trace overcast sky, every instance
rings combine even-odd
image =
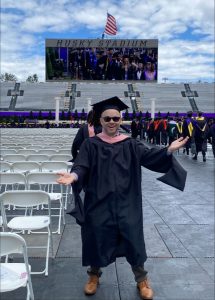
[[[92,0],[88,1],[78,0],[1,0],[1,73],[9,72],[15,74],[19,80],[25,80],[30,75],[37,73],[40,81],[45,81],[45,38],[101,38],[106,22],[107,11],[116,18],[119,33],[113,38],[122,39],[159,39],[158,74],[158,82],[163,82],[163,78],[168,78],[168,82],[194,82],[201,81],[214,82],[214,0],[108,0],[98,1]]]

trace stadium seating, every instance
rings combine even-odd
[[[184,84],[162,83],[164,84],[150,83],[141,83],[137,81],[132,83],[134,92],[139,91],[140,95],[140,100],[144,111],[151,110],[151,98],[156,98],[156,111],[167,112],[185,112],[190,109],[190,105],[188,99],[181,96],[181,91],[184,91]],[[16,109],[26,111],[53,110],[55,109],[55,97],[64,97],[70,83],[62,82],[50,82],[33,84],[21,82],[21,89],[24,90],[24,96],[18,96],[16,107]],[[129,82],[125,82],[121,83],[117,82],[106,82],[105,84],[92,82],[76,82],[76,91],[80,91],[81,93],[80,97],[75,98],[75,108],[80,113],[84,107],[86,112],[90,110],[92,104],[104,99],[117,95],[120,98],[130,107],[130,112],[132,109],[129,97],[125,97],[124,92],[128,92],[128,86]],[[199,109],[205,112],[214,112],[214,83],[204,83],[194,84],[190,83],[191,90],[197,91],[198,95],[195,99]],[[1,101],[0,110],[7,110],[10,101],[6,91],[14,88],[14,82],[0,82],[1,94]],[[64,101],[60,101],[60,110],[65,109],[64,105]]]

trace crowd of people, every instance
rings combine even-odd
[[[205,163],[206,159],[207,145],[208,142],[212,144],[213,154],[215,158],[215,120],[213,119],[208,120],[204,117],[202,112],[199,112],[197,117],[193,117],[193,113],[189,110],[186,117],[179,118],[173,117],[165,118],[145,119],[141,119],[135,118],[131,123],[131,134],[134,139],[138,137],[156,145],[163,145],[165,146],[171,144],[175,140],[180,137],[184,137],[189,136],[189,139],[185,146],[183,152],[187,154],[187,155],[192,154],[194,160],[197,160],[198,153],[202,153],[203,160]]]
[[[165,146],[170,144],[179,137],[184,137],[189,136],[190,138],[185,147],[183,152],[188,155],[192,154],[194,160],[197,160],[198,153],[202,152],[203,161],[206,161],[207,143],[211,143],[214,157],[215,157],[215,119],[209,119],[205,118],[202,112],[199,112],[197,117],[193,117],[192,111],[189,111],[185,117],[169,117],[165,118],[159,117],[153,118],[134,118],[129,125],[127,120],[126,125],[121,124],[121,130],[131,134],[131,137],[145,140],[150,143],[157,145],[163,145]],[[69,122],[60,122],[58,125],[47,120],[46,122],[22,123],[13,122],[9,123],[0,123],[0,128],[76,128],[80,129],[81,134],[77,136],[76,140],[83,135],[84,128],[82,128],[85,123],[82,119],[81,123],[79,120],[68,123]],[[87,119],[88,124],[90,119],[90,113]]]
[[[71,79],[94,80],[147,80],[145,81],[157,80],[157,49],[139,49],[129,48],[115,49],[111,48],[104,50],[95,49],[95,48],[93,49],[72,49],[69,53],[69,71]]]

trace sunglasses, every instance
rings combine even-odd
[[[105,116],[104,118],[103,116],[103,120],[106,122],[111,122],[109,121],[113,120],[113,122],[119,122],[121,118],[121,117],[116,116],[114,117]]]

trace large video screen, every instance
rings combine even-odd
[[[149,81],[156,82],[158,77],[158,40],[127,40],[83,39],[85,40],[77,39],[66,40],[64,39],[46,39],[46,81],[87,81],[114,81]]]

